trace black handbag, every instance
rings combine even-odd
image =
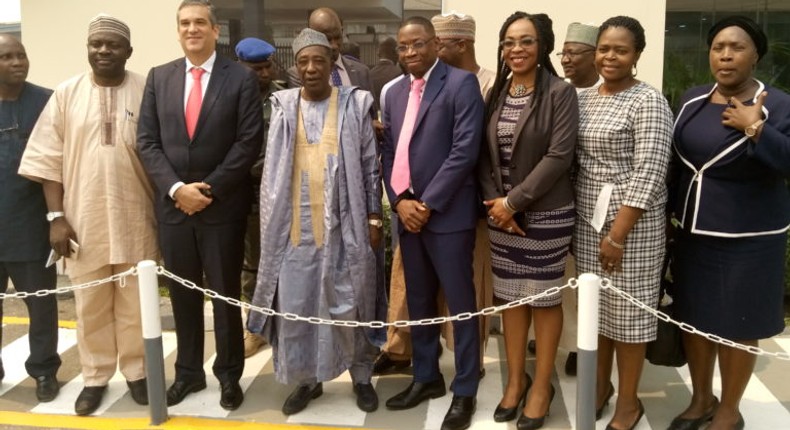
[[[646,357],[651,364],[672,367],[681,367],[687,363],[682,341],[682,329],[673,323],[664,321],[659,319],[656,340],[647,343]],[[671,247],[667,251],[663,267],[658,310],[666,314],[670,317],[674,319],[673,310],[673,306],[670,299],[669,304],[661,305],[666,302],[665,297],[672,298],[668,293],[673,291],[673,283],[670,269],[671,255]]]

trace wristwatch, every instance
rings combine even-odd
[[[62,217],[65,215],[64,212],[60,211],[51,211],[46,214],[46,219],[49,223],[60,217]]]
[[[378,228],[382,228],[383,226],[383,221],[379,219],[369,219],[368,221],[369,225],[374,226]]]
[[[745,128],[744,132],[747,137],[754,137],[757,133],[759,129],[763,124],[764,120],[760,119],[753,124]]]

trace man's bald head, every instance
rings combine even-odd
[[[339,55],[342,45],[343,32],[342,23],[338,15],[332,8],[322,7],[314,10],[310,15],[308,21],[308,27],[324,34],[332,47],[332,61],[336,61]]]

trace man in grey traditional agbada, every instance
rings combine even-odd
[[[332,48],[323,33],[305,28],[293,42],[296,64],[303,86],[275,93],[272,97],[272,114],[261,188],[261,256],[258,281],[253,304],[272,308],[278,311],[337,320],[374,320],[377,289],[374,249],[381,243],[381,189],[375,137],[369,114],[373,101],[369,92],[353,87],[332,87],[329,82]],[[322,393],[322,382],[330,380],[349,369],[359,409],[370,412],[378,408],[378,398],[370,380],[377,349],[371,341],[372,330],[309,324],[251,313],[248,324],[249,331],[263,334],[272,345],[276,380],[282,383],[298,385],[281,408],[286,415],[297,413]]]
[[[253,37],[248,37],[238,42],[235,48],[235,52],[239,62],[256,72],[261,97],[263,114],[263,139],[258,158],[251,169],[253,201],[252,209],[247,218],[247,226],[244,242],[244,258],[241,276],[241,289],[242,299],[251,302],[257,282],[257,274],[260,255],[260,221],[258,205],[262,172],[265,155],[266,143],[271,115],[271,94],[284,88],[273,80],[275,64],[274,59],[275,48],[269,42]],[[244,339],[244,354],[245,358],[251,357],[259,351],[265,344],[263,337],[245,330]]]

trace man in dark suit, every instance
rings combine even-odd
[[[380,99],[381,91],[385,84],[395,78],[403,74],[403,71],[398,64],[396,47],[397,43],[393,38],[387,38],[379,44],[378,53],[379,60],[377,64],[371,68],[370,72],[373,89],[374,100],[380,107]]]
[[[332,47],[332,59],[333,65],[329,79],[332,86],[356,86],[364,90],[372,92],[373,88],[370,77],[370,72],[367,66],[360,62],[348,57],[340,55],[343,42],[343,28],[340,18],[333,9],[325,7],[314,9],[308,20],[308,27],[324,34]],[[302,83],[296,67],[292,66],[287,71],[289,88],[301,87]]]
[[[483,103],[476,77],[471,73],[448,66],[437,59],[437,44],[432,23],[423,17],[412,17],[403,22],[398,34],[398,49],[400,60],[409,74],[392,85],[385,95],[383,117],[385,127],[382,157],[387,193],[399,217],[400,242],[405,274],[408,311],[413,320],[437,316],[437,292],[443,287],[451,314],[476,311],[472,271],[472,255],[477,217],[476,187],[473,173],[480,147],[483,119]],[[478,319],[454,322],[456,375],[451,386],[454,396],[442,426],[443,430],[467,429],[475,409],[480,365]],[[386,406],[391,409],[409,409],[428,399],[445,395],[445,383],[438,366],[439,326],[412,326],[414,379],[407,389],[388,400]]]
[[[205,275],[209,288],[226,297],[239,298],[245,224],[251,201],[249,171],[257,157],[262,143],[262,110],[257,78],[249,68],[217,55],[215,50],[219,29],[212,4],[206,0],[183,0],[178,11],[178,33],[185,57],[152,69],[149,74],[142,103],[138,132],[138,148],[147,172],[157,188],[156,207],[161,247],[166,269],[200,286]],[[206,388],[203,366],[204,329],[202,294],[171,281],[169,285],[177,336],[176,379],[167,392],[167,405],[179,404],[186,395]],[[221,385],[220,405],[227,410],[237,409],[244,399],[238,382],[244,367],[241,312],[221,301],[214,300],[214,327],[217,354],[212,368]]]

